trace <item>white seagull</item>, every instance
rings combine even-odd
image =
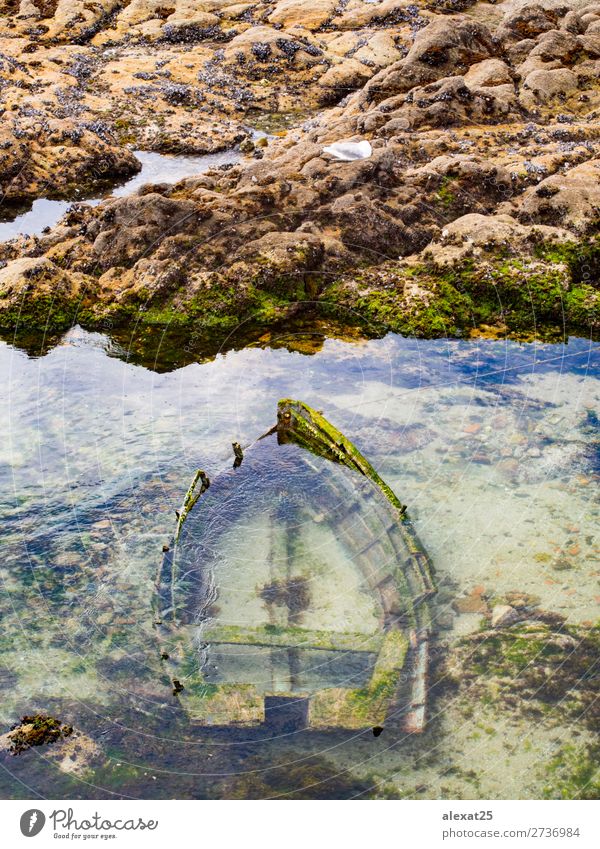
[[[372,148],[369,141],[364,140],[359,142],[336,142],[323,148],[323,153],[326,153],[341,161],[348,161],[359,160],[369,158],[372,154]]]

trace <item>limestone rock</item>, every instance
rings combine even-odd
[[[313,31],[325,24],[332,16],[338,5],[338,0],[312,0],[308,3],[304,0],[280,0],[268,17],[270,23],[283,25],[284,27],[301,26]]]
[[[473,254],[473,250],[478,248],[487,251],[505,251],[510,250],[522,254],[532,252],[536,245],[566,242],[571,241],[575,238],[573,232],[557,227],[529,225],[523,224],[508,214],[492,215],[484,215],[480,213],[469,213],[447,224],[436,241],[439,246],[435,250],[436,262],[441,265],[454,263],[459,259]]]
[[[319,79],[318,85],[322,92],[319,100],[322,105],[329,105],[337,103],[351,92],[361,87],[372,76],[369,68],[361,62],[354,58],[348,58],[333,64]]]
[[[6,263],[2,314],[8,323],[54,315],[60,325],[75,314],[92,323],[111,309],[123,322],[140,307],[156,306],[156,315],[173,307],[182,319],[222,309],[233,321],[275,293],[278,310],[282,303],[324,298],[332,309],[355,309],[380,326],[417,334],[464,332],[481,313],[520,331],[535,312],[536,321],[568,322],[588,329],[600,323],[598,281],[579,282],[575,253],[565,244],[596,237],[599,202],[597,147],[600,140],[600,6],[583,0],[510,0],[510,4],[457,4],[431,0],[424,9],[398,0],[102,0],[99,3],[22,1],[17,16],[0,0],[0,71],[5,114],[0,128],[0,183],[9,202],[62,194],[78,200],[105,178],[110,182],[139,168],[133,149],[193,154],[237,146],[251,135],[254,122],[275,135],[239,163],[186,179],[175,186],[145,186],[135,197],[110,199],[93,208],[74,203],[58,226],[38,237],[24,237],[0,245],[0,263]],[[368,158],[339,164],[323,151],[340,139],[363,140],[372,150]],[[54,284],[66,309],[48,313],[50,290]]]
[[[552,175],[543,180],[536,186],[525,191],[518,205],[518,216],[521,221],[565,226],[581,234],[591,233],[595,230],[600,212],[600,160],[595,159],[576,166],[565,173]]]
[[[173,200],[156,193],[113,199],[103,207],[98,222],[98,231],[93,243],[93,253],[100,267],[105,269],[113,265],[130,265],[140,258],[148,248],[162,240],[194,229],[205,215],[192,200]]]
[[[495,86],[512,83],[512,76],[508,65],[500,59],[494,58],[472,64],[467,72],[464,76],[465,83],[469,86]]]
[[[504,628],[520,620],[520,616],[517,610],[509,605],[497,605],[493,607],[491,614],[491,628]]]

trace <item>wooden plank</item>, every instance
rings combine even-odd
[[[296,627],[273,626],[251,627],[228,625],[219,625],[203,629],[200,634],[201,640],[206,643],[219,644],[249,645],[273,647],[291,647],[308,650],[366,652],[378,653],[384,641],[384,634],[368,634],[352,632],[315,631]]]
[[[359,729],[377,726],[383,726],[391,703],[397,692],[399,677],[403,669],[409,646],[408,640],[402,631],[395,630],[387,632],[370,681],[366,687],[358,689],[330,688],[320,691],[311,697],[309,708],[309,726],[316,729],[337,728]]]

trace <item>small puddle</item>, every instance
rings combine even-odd
[[[134,151],[135,156],[142,163],[142,170],[126,181],[107,189],[97,196],[89,198],[82,196],[64,200],[57,200],[45,198],[36,199],[30,209],[17,215],[10,220],[0,220],[0,242],[9,240],[19,235],[40,235],[46,227],[53,227],[66,212],[73,202],[84,201],[92,207],[109,197],[120,197],[132,194],[145,184],[156,183],[175,183],[182,179],[204,173],[211,168],[226,164],[235,164],[242,156],[237,148],[221,152],[199,156],[181,155],[170,155],[144,151]],[[9,217],[9,209],[0,210],[0,218]]]

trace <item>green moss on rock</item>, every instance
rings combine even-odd
[[[63,725],[57,718],[43,714],[23,716],[20,722],[8,734],[10,753],[17,755],[32,747],[56,742],[71,735],[74,731],[71,725]]]
[[[120,277],[114,278],[115,296],[105,287],[98,301],[98,282],[91,276],[65,271],[45,257],[16,260],[0,270],[0,325],[6,328],[64,330],[76,321],[91,329],[110,329],[132,323],[149,327],[201,327],[206,332],[225,334],[247,322],[271,327],[317,302],[320,315],[361,328],[368,337],[390,331],[421,337],[459,336],[480,327],[499,327],[511,334],[562,334],[565,330],[595,332],[600,325],[599,242],[536,247],[536,257],[507,257],[501,253],[483,258],[466,257],[451,266],[437,265],[433,256],[416,264],[401,260],[370,267],[360,264],[332,279],[317,269],[324,256],[318,240],[291,238],[279,245],[271,234],[249,246],[249,257],[231,266],[226,273],[211,273],[192,285],[185,275],[156,290],[125,280],[125,290],[119,295]]]

